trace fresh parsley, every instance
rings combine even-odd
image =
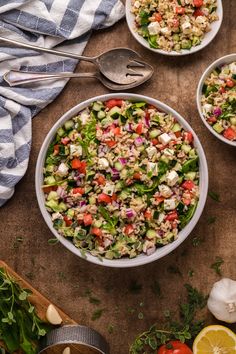
[[[215,262],[211,264],[210,268],[214,270],[215,271],[217,275],[222,275],[221,266],[223,265],[224,261],[221,257],[217,256]]]
[[[220,198],[219,194],[215,193],[217,192],[209,191],[208,194],[210,198],[217,202],[220,202],[221,201]]]

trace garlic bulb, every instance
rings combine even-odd
[[[236,322],[236,281],[232,280],[228,278],[223,278],[214,284],[209,296],[207,304],[208,308],[211,312],[217,319],[228,323],[232,323]]]

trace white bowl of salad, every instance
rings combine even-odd
[[[200,116],[203,122],[212,134],[222,141],[232,146],[236,146],[236,53],[224,56],[218,59],[214,62],[206,69],[201,78],[197,90],[197,105]]]
[[[192,54],[204,48],[214,39],[220,28],[223,18],[223,9],[221,0],[176,0],[172,1],[166,0],[155,1],[151,0],[126,0],[126,17],[128,26],[134,38],[143,46],[157,53],[173,56],[178,56]]]
[[[42,146],[38,157],[36,169],[36,189],[39,206],[43,216],[51,231],[61,243],[73,253],[94,263],[111,267],[133,267],[154,261],[168,254],[181,244],[191,232],[198,221],[205,205],[208,187],[208,172],[206,158],[199,139],[190,126],[178,113],[160,101],[142,95],[119,93],[99,96],[80,103],[62,116],[49,132]]]

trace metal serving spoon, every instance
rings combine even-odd
[[[126,48],[116,48],[105,52],[98,56],[92,57],[83,56],[67,52],[62,51],[54,50],[33,45],[24,43],[19,41],[6,38],[0,36],[0,41],[16,45],[21,47],[35,50],[39,52],[44,52],[70,58],[78,59],[86,61],[91,62],[97,66],[97,67],[106,78],[118,84],[130,84],[134,82],[138,76],[142,76],[142,72],[135,69],[139,68],[144,68],[144,63],[140,59],[140,55],[136,52],[130,49]]]
[[[141,70],[142,70],[142,76],[136,76],[134,81],[128,84],[117,84],[111,81],[104,76],[100,72],[72,73],[70,72],[56,73],[28,72],[15,70],[11,70],[7,72],[4,76],[4,80],[11,86],[16,86],[47,80],[67,78],[95,78],[99,80],[103,85],[112,90],[117,91],[126,90],[137,86],[141,84],[150,79],[153,73],[153,68],[148,64],[144,63],[144,65]]]

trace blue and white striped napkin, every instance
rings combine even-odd
[[[40,54],[36,52],[15,47],[10,47],[0,43],[0,207],[13,195],[15,186],[25,173],[27,168],[31,144],[31,118],[49,103],[54,100],[66,84],[67,80],[60,80],[42,83],[35,88],[23,87],[10,88],[3,79],[3,75],[10,69],[15,68],[23,70],[51,72],[56,71],[73,71],[77,65],[77,60],[63,58],[48,54]],[[49,48],[57,47],[57,49],[82,54],[92,30],[109,27],[124,16],[124,7],[120,0],[0,0],[0,35],[9,38]]]

